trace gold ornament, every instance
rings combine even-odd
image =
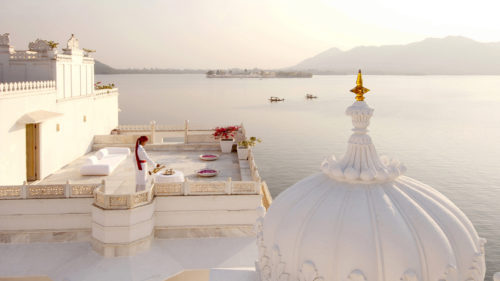
[[[364,99],[364,94],[370,91],[370,90],[364,87],[363,88],[362,74],[360,69],[358,72],[356,83],[356,87],[350,90],[352,92],[356,94],[356,100],[359,101],[363,101]]]

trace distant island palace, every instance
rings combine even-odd
[[[247,139],[244,125],[222,127],[222,131],[232,129],[234,140],[214,140],[213,129],[188,122],[178,125],[161,125],[154,122],[144,125],[118,125],[118,90],[114,85],[100,86],[94,84],[94,60],[87,51],[80,49],[79,42],[73,34],[60,54],[55,42],[38,39],[30,44],[28,51],[17,51],[10,45],[9,34],[2,34],[0,38],[0,130],[2,138],[0,172],[0,280],[60,280],[281,281],[440,281],[479,281],[485,278],[485,239],[479,237],[474,227],[462,211],[444,196],[429,186],[403,175],[406,169],[399,161],[379,156],[367,131],[373,111],[364,100],[369,90],[364,87],[360,71],[353,91],[357,98],[345,113],[351,117],[354,128],[343,158],[329,157],[321,164],[319,172],[300,181],[280,194],[273,202],[265,182],[260,176],[251,149],[245,153],[234,153],[233,141]],[[151,142],[144,147],[153,161],[169,167],[151,171],[150,183],[145,190],[136,191],[134,174],[135,142],[139,136],[147,136]],[[171,135],[182,136],[183,142],[167,142]],[[495,273],[494,280],[499,281],[500,276]]]

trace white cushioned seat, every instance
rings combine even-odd
[[[119,165],[122,161],[126,159],[130,153],[130,149],[125,147],[106,147],[98,151],[93,155],[88,157],[85,161],[84,165],[80,169],[81,175],[88,175],[99,176],[108,175],[112,173]]]

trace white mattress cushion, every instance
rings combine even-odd
[[[85,161],[84,165],[91,165],[96,164],[98,163],[98,159],[95,155],[93,156],[89,156]]]
[[[103,159],[105,156],[109,154],[108,150],[106,148],[102,148],[104,149],[101,149],[95,154],[99,160]]]

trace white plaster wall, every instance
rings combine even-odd
[[[118,125],[118,98],[116,94],[99,97],[85,97],[69,100],[56,102],[56,92],[10,98],[0,98],[0,139],[4,142],[0,147],[1,159],[6,161],[0,161],[0,184],[4,185],[13,184],[21,184],[26,178],[26,136],[25,125],[16,123],[24,114],[38,110],[44,110],[62,113],[63,116],[44,121],[40,126],[40,177],[44,178],[85,153],[91,150],[94,135],[109,134],[111,130]],[[56,124],[60,124],[60,132],[56,131]],[[87,121],[83,122],[86,115]]]
[[[27,64],[26,77],[20,80],[16,78],[17,81],[41,81],[54,80],[53,69],[55,67],[55,63],[50,60],[41,60],[39,61],[34,61]]]
[[[64,98],[75,97],[85,95],[90,95],[94,90],[94,65],[93,61],[83,61],[83,57],[79,56],[72,56],[76,58],[71,60],[67,59],[61,59],[57,61],[56,71],[58,94],[58,98]]]
[[[182,196],[156,197],[155,218],[155,227],[199,226],[226,225],[242,225],[246,224],[253,225],[258,217],[256,209],[261,205],[261,195],[231,195],[227,196]]]
[[[49,54],[45,57],[34,59],[10,59],[11,50],[7,47],[0,47],[0,82],[56,80],[56,92],[51,93],[38,91],[28,94],[0,96],[0,185],[13,184],[21,184],[26,178],[26,152],[25,125],[16,123],[24,114],[39,110],[44,110],[63,113],[63,116],[43,122],[40,126],[40,178],[44,178],[61,167],[90,150],[94,135],[107,134],[118,125],[118,100],[117,95],[112,95],[100,97],[87,97],[94,93],[94,62],[92,58],[83,57],[80,51],[72,55],[62,54],[57,55]],[[56,124],[60,124],[60,131],[56,131]],[[86,115],[87,121],[82,121]]]
[[[31,81],[38,81],[55,80],[55,69],[56,65],[55,60],[46,59],[20,60],[9,60],[9,53],[0,53],[0,62],[2,65],[2,76],[0,76],[0,82],[8,82]]]
[[[104,210],[93,206],[93,198],[45,199],[0,200],[0,231],[47,230],[84,229],[92,228],[93,236],[103,242],[110,243],[121,243],[130,242],[150,235],[154,227],[183,227],[234,225],[253,225],[258,215],[256,209],[260,204],[260,195],[232,195],[230,196],[184,196],[156,197],[151,204],[128,210]]]
[[[57,99],[61,99],[64,98],[64,94],[65,90],[64,85],[65,87],[64,80],[64,65],[61,63],[57,65],[56,70],[56,79]]]
[[[233,211],[227,210],[215,210],[211,211],[205,210],[200,210],[196,211],[181,211],[159,212],[155,212],[155,227],[177,227],[184,226],[188,227],[199,226],[232,225],[253,225],[257,219],[258,215],[256,210],[237,210]]]
[[[6,79],[5,74],[7,71],[6,69],[9,61],[9,57],[10,53],[9,52],[9,48],[6,46],[0,46],[0,82],[6,82]]]
[[[4,98],[0,97],[0,164],[0,184],[22,184],[26,177],[26,133],[25,126],[16,122],[26,113],[31,112],[39,109],[43,109],[51,111],[55,111],[55,92],[47,92],[43,94],[12,98]],[[45,160],[51,161],[49,158]]]
[[[261,195],[214,195],[212,196],[174,196],[156,197],[156,203],[155,208],[157,212],[176,211],[207,210],[255,210],[261,205]]]
[[[91,150],[94,135],[107,134],[118,125],[118,99],[117,95],[111,95],[96,98],[92,97],[87,97],[59,102],[56,105],[56,111],[64,114],[64,116],[45,121],[41,126],[40,150],[41,158],[41,178],[46,177],[63,166]],[[59,122],[60,126],[60,131],[56,132],[56,127]],[[86,116],[86,122],[84,122],[84,116]]]
[[[18,200],[1,200],[0,205],[0,231],[11,230],[23,230],[70,229],[91,228],[91,209],[93,198],[72,198],[70,199],[40,199]]]
[[[53,214],[35,215],[37,214],[29,215],[20,215],[0,216],[0,220],[1,230],[56,230],[79,229],[89,229],[91,226],[91,214],[88,213],[84,214]]]

